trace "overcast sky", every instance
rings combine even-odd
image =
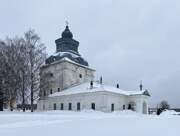
[[[119,83],[121,88],[125,90],[137,90],[141,79],[143,82],[144,88],[147,88],[152,95],[150,100],[151,106],[156,106],[159,101],[167,99],[172,106],[180,107],[180,0],[88,0],[28,0],[0,0],[0,39],[5,39],[6,36],[13,37],[17,35],[20,36],[31,27],[40,35],[42,41],[47,47],[47,51],[49,55],[55,52],[55,39],[59,38],[65,27],[65,21],[68,20],[70,29],[73,33],[74,38],[80,42],[79,51],[83,57],[87,60],[92,68],[96,69],[96,78],[98,78],[101,74],[105,83],[113,85]]]

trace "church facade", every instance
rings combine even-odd
[[[142,85],[140,85],[140,90],[136,91],[125,91],[120,89],[118,85],[116,87],[105,85],[102,81],[102,77],[99,81],[95,81],[95,70],[89,67],[88,62],[82,57],[78,51],[79,42],[73,39],[73,35],[70,31],[68,25],[67,25],[65,29],[62,33],[62,37],[56,40],[55,39],[56,47],[56,53],[47,58],[45,65],[41,69],[40,75],[41,81],[40,80],[41,88],[39,95],[40,97],[38,101],[37,106],[38,110],[69,110],[78,111],[87,109],[91,109],[105,112],[109,112],[113,111],[130,109],[141,113],[148,114],[148,100],[150,96],[148,91],[142,89]]]

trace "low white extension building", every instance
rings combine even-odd
[[[88,66],[88,62],[84,60],[81,56],[78,51],[79,42],[73,39],[73,36],[67,25],[65,29],[62,34],[62,37],[56,40],[56,53],[52,55],[46,60],[46,64],[41,68],[41,74],[40,72],[41,79],[41,83],[40,98],[37,105],[39,110],[69,110],[78,111],[86,109],[91,109],[106,112],[129,109],[142,113],[147,114],[148,112],[148,100],[150,96],[148,90],[142,90],[142,85],[140,85],[140,90],[136,91],[125,91],[120,89],[118,84],[116,87],[106,85],[102,83],[102,78],[98,81],[94,81],[94,75],[95,71]]]

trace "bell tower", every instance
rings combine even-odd
[[[43,75],[50,75],[45,77],[47,77],[47,81],[50,81],[49,85],[45,89],[46,93],[42,93],[48,95],[53,93],[55,92],[62,91],[74,85],[80,84],[85,82],[89,82],[93,80],[94,76],[95,70],[90,68],[87,61],[81,56],[78,50],[79,44],[79,42],[73,39],[73,35],[69,28],[68,24],[66,24],[65,28],[61,35],[61,37],[56,40],[55,39],[56,48],[56,52],[52,55],[46,59],[46,65],[41,68],[41,75],[39,76],[43,77]],[[41,85],[42,84],[44,84],[42,79]]]

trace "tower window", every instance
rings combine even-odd
[[[69,103],[69,105],[68,110],[72,110],[72,103]]]
[[[95,103],[91,103],[91,109],[95,110]]]
[[[53,73],[50,73],[50,77],[53,77]]]
[[[82,74],[79,74],[79,78],[82,78]]]

